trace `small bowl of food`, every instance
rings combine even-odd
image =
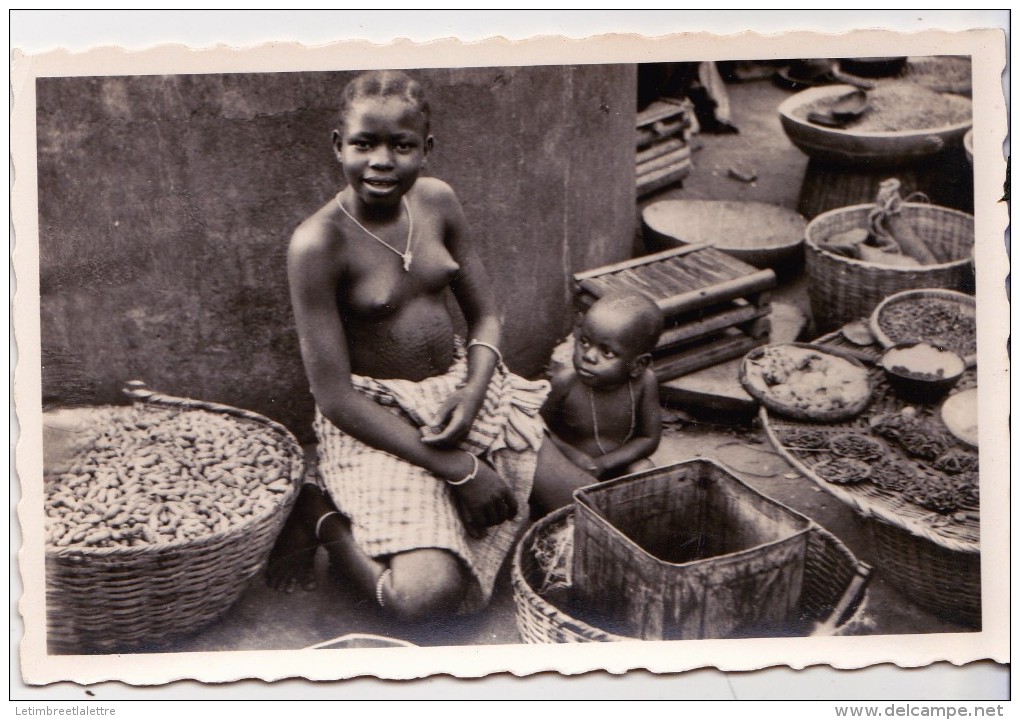
[[[898,396],[909,402],[927,404],[937,402],[956,385],[966,369],[966,364],[961,356],[951,350],[924,342],[911,342],[894,345],[884,353],[880,362],[889,383]]]

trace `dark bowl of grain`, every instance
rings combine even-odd
[[[778,108],[781,125],[792,143],[810,157],[843,166],[866,166],[870,169],[910,165],[962,144],[962,138],[972,125],[971,102],[969,98],[935,91],[917,84],[895,80],[879,81],[875,88],[867,91],[867,108],[858,117],[838,127],[823,125],[808,119],[829,113],[846,97],[859,90],[849,85],[831,85],[804,90],[786,99]]]
[[[888,382],[897,395],[908,402],[926,404],[935,403],[947,394],[961,378],[966,368],[964,361],[958,354],[948,349],[923,342],[910,342],[896,345],[886,351],[880,361]]]

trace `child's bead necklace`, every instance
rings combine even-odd
[[[408,232],[405,252],[401,252],[365,227],[344,207],[340,199],[339,192],[336,199],[338,205],[343,213],[363,231],[371,237],[402,258],[403,262],[403,269],[405,272],[409,271],[413,257],[411,248],[413,227],[413,217],[405,198],[401,198],[403,207],[407,214],[408,218]]]
[[[591,387],[588,387],[588,392],[592,416],[594,437],[595,443],[602,455],[608,454],[601,442],[599,435],[597,412],[593,393]],[[626,444],[631,438],[634,432],[636,425],[636,407],[632,381],[628,379],[628,387],[630,398],[630,427],[627,434],[620,444]]]

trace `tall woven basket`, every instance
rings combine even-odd
[[[303,476],[303,455],[299,444],[285,427],[261,415],[238,408],[144,391],[135,397],[141,409],[179,408],[226,415],[241,424],[269,431],[283,449],[289,465],[285,471],[289,485],[288,491],[276,494],[276,505],[220,532],[212,532],[188,540],[159,542],[137,546],[85,547],[79,546],[55,547],[47,545],[45,562],[48,644],[50,654],[78,654],[157,650],[174,640],[197,631],[218,618],[237,601],[249,582],[261,569],[298,492]]]
[[[816,330],[820,333],[829,332],[849,322],[866,318],[885,297],[901,291],[918,288],[945,288],[959,290],[969,289],[973,283],[972,254],[974,243],[973,216],[953,209],[918,203],[904,203],[902,207],[903,216],[938,259],[938,264],[918,267],[887,266],[846,257],[824,250],[820,246],[829,236],[849,230],[868,227],[868,215],[874,204],[863,204],[831,210],[815,217],[806,227],[805,264],[810,281],[809,293]]]

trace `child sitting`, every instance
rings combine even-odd
[[[572,365],[553,372],[551,392],[541,411],[553,441],[573,463],[599,479],[607,479],[654,467],[649,457],[658,447],[661,434],[660,411],[657,380],[651,368],[651,354],[663,329],[663,313],[653,301],[640,294],[619,294],[598,299],[585,313],[576,330]]]

